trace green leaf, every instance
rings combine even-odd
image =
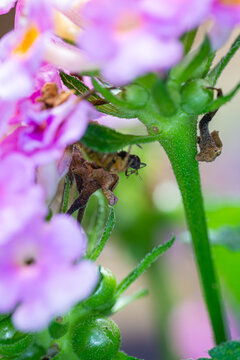
[[[221,245],[225,247],[231,251],[239,251],[240,253],[240,226],[236,227],[228,227],[224,226],[226,227],[222,227],[217,231],[212,231],[211,234],[211,243],[215,245]]]
[[[70,89],[75,91],[76,96],[81,96],[85,94],[91,90],[83,83],[77,77],[71,76],[63,72],[60,72],[60,75],[63,82],[65,86],[66,86]],[[120,110],[119,108],[111,104],[103,104],[105,105],[100,105],[96,106],[96,109],[100,112],[110,115],[122,118],[133,118],[132,113],[131,114],[127,111]],[[102,99],[97,94],[93,94],[87,99],[90,103],[92,101]]]
[[[65,179],[63,195],[62,202],[61,211],[62,213],[66,213],[68,209],[68,207],[70,191],[71,186],[70,181],[68,176],[66,176]]]
[[[239,200],[235,198],[235,199],[234,199],[229,198],[220,200],[216,201],[212,199],[207,200],[207,213],[208,225],[210,229],[217,229],[223,226],[235,226],[235,227],[239,225],[240,213],[240,204]]]
[[[170,79],[176,81],[179,85],[190,79],[198,77],[202,77],[203,73],[206,73],[206,67],[208,67],[207,72],[211,63],[209,65],[209,59],[212,60],[212,56],[210,42],[207,36],[199,48],[193,52],[188,54],[181,62],[170,71]]]
[[[204,113],[211,112],[216,110],[223,105],[230,101],[235,95],[238,91],[240,87],[240,83],[238,84],[237,84],[235,88],[228,94],[224,96],[222,96],[213,101],[206,106],[202,111],[202,113]]]
[[[182,44],[183,42],[184,49],[184,53],[186,54],[190,51],[194,41],[197,31],[197,29],[194,29],[184,34],[181,38]]]
[[[153,87],[152,92],[153,98],[156,105],[160,113],[164,116],[168,117],[172,116],[176,113],[177,109],[175,104],[170,94],[166,85],[163,80],[159,78]]]
[[[215,260],[216,267],[220,275],[223,280],[226,287],[231,294],[232,298],[240,304],[240,288],[239,284],[240,274],[240,251],[235,251],[233,252],[224,246],[214,245],[213,248],[214,262]]]
[[[240,251],[239,247],[240,243],[240,239],[238,236],[239,230],[240,208],[239,200],[233,199],[226,199],[215,202],[212,198],[207,205],[207,217],[210,230],[210,238],[215,266],[226,288],[234,302],[240,303],[240,288],[239,284],[240,274]],[[184,239],[189,243],[191,238],[188,234],[188,239]]]
[[[113,358],[113,360],[141,360],[141,359],[130,356],[129,356],[123,352],[119,352],[116,357]]]
[[[102,236],[92,253],[90,254],[89,259],[93,261],[96,261],[97,257],[98,258],[102,251],[112,232],[115,225],[115,215],[114,210],[115,209],[111,208],[109,217],[105,228]]]
[[[224,343],[216,347],[215,347],[209,351],[209,355],[210,355],[212,360],[239,360],[240,358],[240,342],[236,341],[231,341]]]
[[[92,83],[96,91],[99,93],[108,101],[124,110],[132,111],[133,117],[137,115],[137,114],[138,113],[133,111],[139,108],[136,103],[130,103],[126,101],[122,100],[121,100],[114,95],[113,94],[109,88],[102,86],[99,81],[92,77],[92,79],[91,77]]]
[[[234,42],[231,47],[227,54],[223,57],[219,63],[214,67],[208,75],[207,78],[212,85],[213,86],[216,84],[217,80],[221,74],[224,69],[237,51],[239,49],[240,45],[240,35],[239,35]]]
[[[80,141],[86,146],[96,151],[104,153],[109,153],[116,152],[125,147],[130,145],[148,143],[153,142],[158,140],[158,136],[143,136],[127,135],[119,133],[112,129],[94,123],[90,123],[83,137]]]
[[[141,275],[156,261],[158,257],[166,251],[173,245],[175,239],[174,236],[171,240],[163,244],[162,244],[155,248],[149,253],[145,256],[145,257],[131,273],[125,278],[124,278],[118,286],[116,291],[115,298],[117,299],[134,281]]]
[[[111,314],[114,314],[120,311],[127,306],[139,299],[148,295],[148,290],[146,289],[142,289],[132,294],[134,295],[124,296],[120,297],[112,308],[111,310]]]
[[[98,191],[94,193],[93,197],[97,199],[97,204],[94,204],[94,208],[92,209],[91,210],[90,223],[88,227],[89,229],[88,234],[87,232],[88,238],[88,246],[87,255],[89,255],[92,251],[100,236],[101,231],[104,226],[105,219],[106,217],[107,207],[105,204],[105,198],[102,192]],[[94,214],[93,212],[94,209]]]

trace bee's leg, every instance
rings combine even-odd
[[[127,169],[126,169],[125,173],[126,177],[128,177],[133,174],[139,175],[138,174],[138,169],[136,169],[130,170],[129,168]]]
[[[140,165],[139,169],[141,169],[147,166],[147,164],[145,163],[140,163]]]
[[[128,167],[125,171],[125,176],[128,177],[131,175],[131,172]]]

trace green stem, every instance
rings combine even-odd
[[[141,114],[141,120],[147,125],[149,133],[151,134],[159,129],[159,141],[165,150],[169,158],[181,192],[184,206],[187,223],[192,237],[193,246],[206,304],[211,322],[216,343],[218,344],[227,340],[219,286],[215,273],[213,261],[209,242],[201,189],[198,164],[195,157],[197,151],[196,146],[196,127],[197,123],[196,118],[189,118],[186,114],[180,113],[170,119],[160,118],[158,114],[149,111]]]

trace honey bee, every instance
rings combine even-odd
[[[130,154],[130,147],[128,152],[124,151],[117,152],[113,153],[103,153],[103,154],[83,146],[83,148],[87,156],[99,166],[106,170],[106,171],[113,172],[117,173],[124,172],[127,177],[133,174],[138,175],[138,170],[145,167],[147,164],[141,162],[140,158],[136,155]]]

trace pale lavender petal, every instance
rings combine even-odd
[[[55,315],[59,313],[61,314],[66,312],[70,308],[78,302],[87,298],[94,290],[99,280],[99,273],[98,268],[94,264],[87,260],[83,260],[78,264],[73,267],[67,269],[63,267],[59,269],[52,278],[47,281],[45,290],[48,303],[52,308],[55,313]]]
[[[57,161],[55,161],[47,164],[43,164],[38,167],[37,170],[37,183],[40,184],[43,189],[44,189],[46,201],[49,204],[53,199],[56,193],[58,186],[60,178],[58,172],[57,165]]]
[[[86,236],[83,230],[76,221],[76,220],[71,217],[67,215],[60,214],[54,216],[48,227],[47,223],[46,236],[46,245],[49,241],[49,243],[54,250],[55,248],[55,253],[54,255],[58,260],[67,262],[71,262],[80,257],[84,254],[86,250],[87,242]]]
[[[28,72],[19,62],[14,61],[14,59],[8,59],[10,60],[1,64],[0,69],[0,97],[4,100],[16,100],[20,99],[25,96],[30,95],[33,88],[33,84]],[[9,80],[14,78],[14,81]]]
[[[0,244],[8,241],[8,238],[23,228],[29,220],[35,217],[43,218],[46,214],[46,207],[44,203],[44,194],[41,187],[36,186],[32,186],[24,192],[20,193],[4,194],[4,199],[0,199],[1,204],[0,215]]]
[[[156,70],[166,69],[177,63],[181,59],[182,53],[182,45],[176,40],[162,41],[143,33],[141,36],[133,39],[124,45],[120,52],[119,50],[118,56],[110,61],[103,70],[103,76],[110,82],[119,85],[123,85],[140,75],[151,71],[155,69]]]
[[[15,327],[20,330],[24,332],[34,332],[42,330],[47,326],[53,316],[49,310],[48,306],[40,298],[39,301],[31,301],[22,303],[15,311],[12,316],[12,320]]]
[[[11,153],[0,161],[0,184],[6,188],[11,193],[18,191],[25,191],[27,187],[34,183],[35,175],[35,170],[33,165],[31,161],[26,157],[20,154],[16,153]],[[14,168],[14,177],[12,174]],[[24,181],[20,181],[20,179],[24,179]]]
[[[18,301],[19,297],[19,286],[18,281],[14,281],[12,277],[12,275],[9,271],[0,267],[0,313],[6,313],[11,311],[16,305]]]
[[[65,69],[72,72],[78,72],[92,70],[96,69],[97,65],[89,60],[89,59],[83,51],[73,46],[69,46],[68,44],[58,41],[58,42],[52,40],[47,42],[44,56],[45,60],[58,68]]]
[[[63,125],[61,129],[59,140],[59,144],[63,146],[69,145],[80,139],[84,134],[88,125],[89,121],[97,118],[101,115],[94,109],[94,107],[86,101],[82,101],[77,104],[75,104],[75,108],[69,116],[67,121]]]

